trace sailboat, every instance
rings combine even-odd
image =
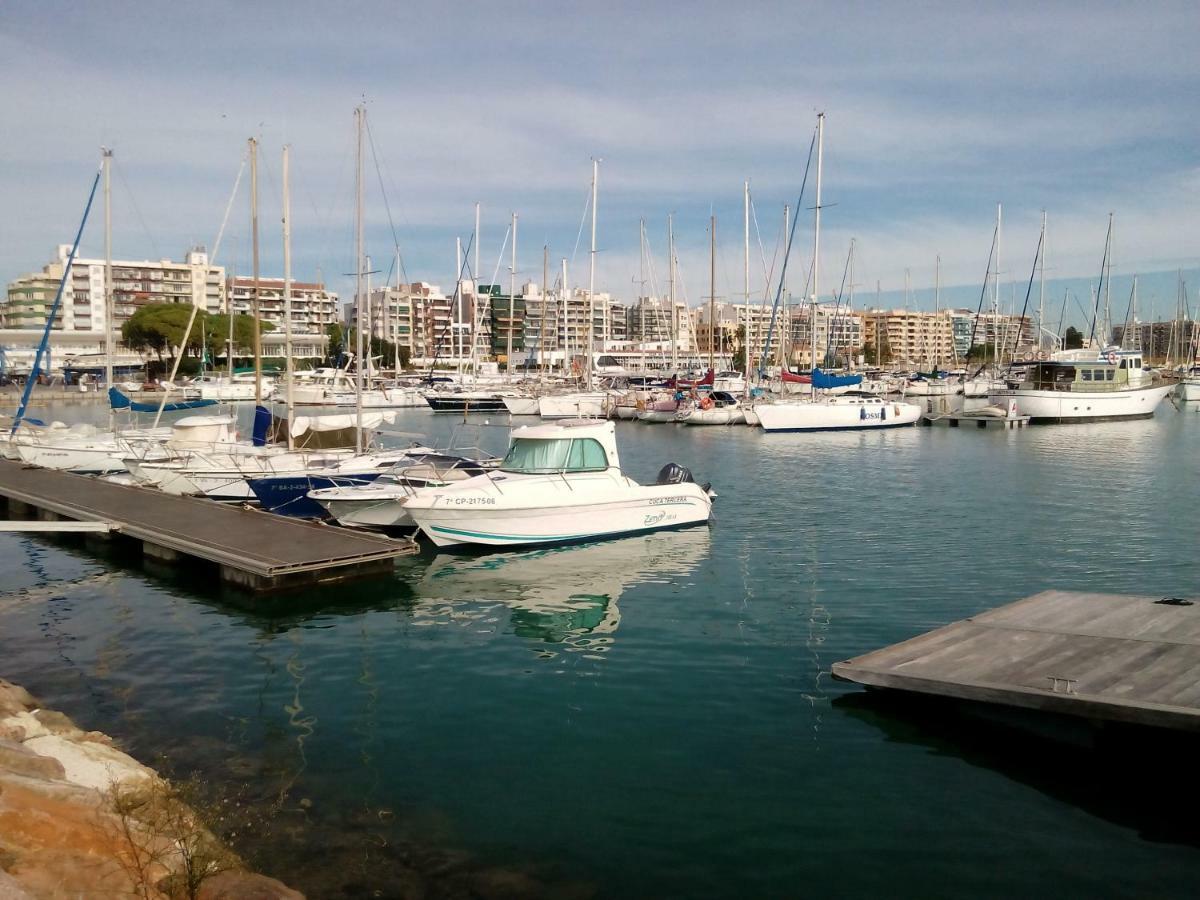
[[[861,383],[861,376],[831,376],[816,367],[816,331],[814,318],[810,339],[812,350],[811,399],[758,405],[754,411],[763,430],[767,432],[788,432],[879,429],[900,427],[916,424],[922,413],[921,407],[903,402],[891,401],[860,391],[850,391],[834,396],[817,394],[818,390],[844,389]],[[819,294],[820,222],[822,182],[824,113],[819,113],[817,121],[817,150],[816,199],[814,213],[814,245],[812,269],[812,302],[814,311]]]

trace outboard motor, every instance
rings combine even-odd
[[[659,472],[655,483],[659,485],[691,483],[695,482],[693,476],[689,469],[676,463],[668,463]]]
[[[655,483],[659,485],[695,483],[691,470],[676,463],[669,463],[660,470]],[[700,487],[712,497],[717,496],[711,488],[711,483],[704,483]]]

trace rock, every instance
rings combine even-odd
[[[25,710],[20,710],[0,720],[0,726],[8,728],[19,729],[22,733],[22,741],[26,740],[31,737],[50,733],[35,716]]]
[[[68,716],[63,713],[51,710],[37,709],[32,712],[33,717],[50,733],[75,740],[81,738],[83,733]]]
[[[0,717],[5,717],[20,712],[26,711],[38,707],[37,701],[23,688],[0,678]]]
[[[199,900],[304,900],[304,895],[288,887],[278,880],[259,874],[237,871],[228,871],[217,874],[202,883],[198,895]]]
[[[0,738],[0,770],[35,778],[54,779],[62,779],[65,774],[64,767],[58,760],[41,755],[20,743]]]
[[[153,777],[153,772],[127,755],[107,745],[91,742],[78,742],[55,734],[47,734],[27,739],[23,745],[41,755],[51,757],[61,763],[65,771],[65,779],[70,782],[104,791],[114,784]]]
[[[8,740],[16,742],[22,742],[26,737],[26,732],[21,726],[13,724],[11,725],[0,722],[0,739]]]
[[[83,734],[80,738],[81,741],[85,741],[103,744],[109,746],[114,746],[113,738],[101,732],[95,731],[90,731]]]
[[[0,900],[32,900],[31,896],[22,888],[19,883],[4,871],[0,869]]]

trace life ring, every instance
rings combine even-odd
[[[1118,360],[1118,354],[1114,351],[1108,351],[1103,354],[1104,360],[1110,364],[1115,365]]]

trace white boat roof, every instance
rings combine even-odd
[[[577,437],[612,438],[615,434],[615,424],[609,420],[589,418],[562,420],[556,423],[531,426],[523,426],[512,430],[510,437],[514,439],[524,438],[535,439],[556,439]]]

